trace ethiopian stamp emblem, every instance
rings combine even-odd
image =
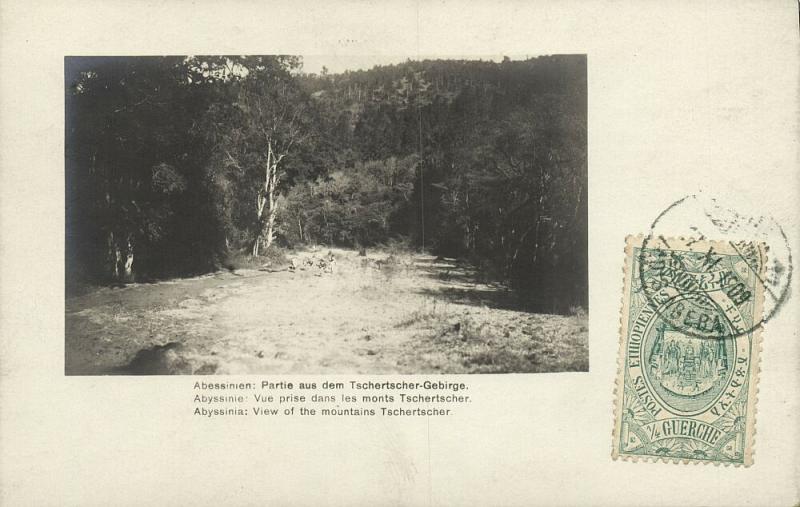
[[[615,425],[612,457],[748,465],[752,464],[752,453],[764,293],[763,282],[767,251],[762,242],[722,242],[649,236],[627,238],[619,365],[616,387]]]

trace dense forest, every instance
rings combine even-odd
[[[544,56],[521,61],[416,60],[341,74],[303,72],[300,56],[194,57],[66,57],[66,282],[118,283],[196,274],[220,269],[237,256],[269,256],[274,252],[313,244],[365,248],[398,240],[433,254],[464,259],[495,280],[506,283],[535,306],[562,311],[587,304],[587,101],[585,56]]]

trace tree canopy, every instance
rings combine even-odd
[[[586,59],[582,56],[547,56],[518,61],[423,60],[339,74],[303,74],[300,56],[108,57],[78,57],[65,60],[66,99],[67,273],[95,280],[142,279],[204,272],[218,268],[232,252],[263,253],[264,249],[312,243],[367,247],[401,237],[436,254],[466,258],[486,273],[526,294],[532,303],[561,309],[587,303],[587,204]]]

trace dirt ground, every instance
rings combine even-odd
[[[323,374],[338,373],[462,373],[588,371],[588,332],[586,315],[564,316],[528,313],[520,310],[513,293],[502,287],[478,282],[469,267],[452,260],[418,254],[369,251],[365,258],[355,251],[332,249],[336,267],[324,269],[317,266],[329,249],[291,253],[298,267],[293,271],[286,265],[220,272],[206,276],[113,288],[101,287],[66,300],[66,373],[78,375],[113,374],[228,374],[271,373]]]

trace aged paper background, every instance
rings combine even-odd
[[[800,343],[796,294],[765,329],[755,441],[755,464],[749,468],[615,462],[609,456],[625,234],[644,232],[660,210],[685,194],[701,191],[720,196],[743,213],[771,214],[786,230],[794,253],[800,252],[798,240],[798,19],[796,2],[496,2],[350,2],[333,5],[312,2],[66,1],[38,2],[3,0],[0,4],[1,108],[0,239],[0,505],[659,505],[793,505],[800,501]],[[590,373],[468,377],[475,403],[449,418],[343,420],[249,418],[214,421],[191,417],[192,378],[68,377],[63,376],[64,301],[63,62],[64,55],[213,54],[268,54],[275,52],[326,55],[447,55],[587,53],[589,81]]]

